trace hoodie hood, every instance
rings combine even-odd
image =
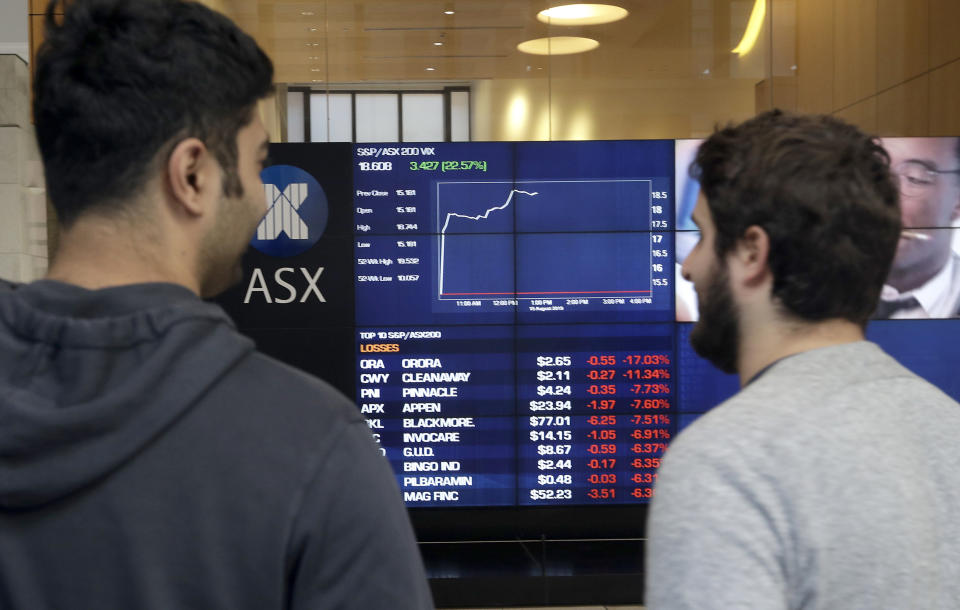
[[[0,509],[26,509],[63,498],[108,476],[187,414],[210,387],[254,349],[253,343],[236,332],[228,316],[216,305],[205,303],[183,286],[171,284],[142,284],[91,290],[45,279],[19,288],[0,285]]]

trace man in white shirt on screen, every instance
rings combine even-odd
[[[946,318],[960,316],[960,255],[951,247],[954,231],[949,228],[960,218],[960,138],[886,138],[882,143],[891,156],[891,167],[899,179],[903,227],[893,267],[882,292],[875,318]]]

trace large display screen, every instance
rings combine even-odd
[[[671,439],[691,421],[737,391],[737,379],[716,371],[691,351],[687,339],[697,312],[694,293],[679,275],[679,266],[697,237],[688,219],[697,188],[685,172],[696,141],[648,141],[274,145],[263,177],[268,208],[245,262],[245,282],[220,301],[262,350],[327,379],[354,398],[395,472],[407,506],[540,506],[645,503],[652,497],[659,461]],[[877,321],[869,337],[956,397],[960,386],[947,364],[960,354],[960,329],[956,320]],[[903,238],[902,250],[950,242],[951,225],[914,227]],[[910,191],[932,196],[928,185]],[[937,181],[956,177],[927,172]]]

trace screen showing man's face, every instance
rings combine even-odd
[[[900,181],[902,222],[904,226],[890,278],[890,284],[902,291],[913,289],[927,281],[941,269],[950,256],[952,231],[947,230],[960,212],[960,175],[947,173],[960,167],[956,138],[885,138],[882,143],[891,156],[891,166]]]

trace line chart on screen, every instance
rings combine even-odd
[[[438,182],[436,186],[436,233],[435,285],[438,300],[511,300],[562,298],[651,298],[659,258],[668,259],[668,251],[660,246],[656,216],[662,212],[650,179],[618,179],[614,180],[475,181]]]

